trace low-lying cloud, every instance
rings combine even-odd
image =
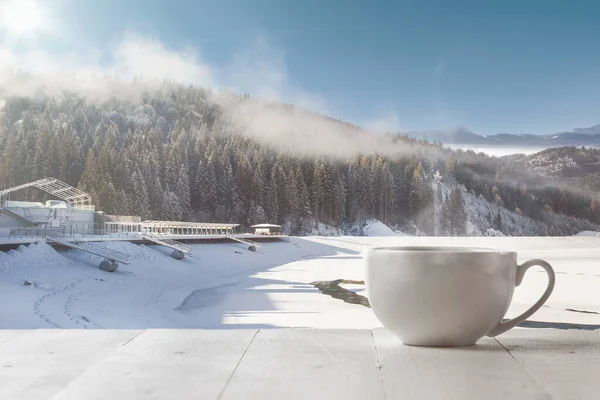
[[[247,93],[270,100],[285,101],[306,106],[316,103],[317,107],[325,107],[324,100],[321,96],[304,90],[293,84],[289,77],[282,52],[270,45],[264,37],[257,38],[253,46],[234,55],[230,61],[224,65],[212,64],[203,58],[199,49],[191,47],[178,49],[170,48],[157,38],[129,30],[122,35],[104,61],[99,50],[90,49],[84,53],[64,52],[60,53],[50,52],[43,49],[27,50],[18,50],[0,43],[0,97],[19,95],[27,96],[41,94],[53,95],[65,90],[81,91],[85,94],[112,95],[112,88],[106,88],[103,77],[119,78],[125,85],[136,79],[147,83],[164,81],[229,90],[240,93]]]
[[[0,100],[13,96],[57,95],[66,90],[79,93],[91,99],[100,101],[112,96],[139,96],[140,92],[166,81],[217,89],[224,89],[241,94],[247,93],[262,101],[240,102],[223,102],[223,97],[216,97],[232,118],[242,124],[246,134],[290,151],[313,154],[342,156],[362,152],[390,152],[389,141],[382,135],[369,133],[323,117],[331,111],[331,106],[323,96],[303,89],[292,81],[288,72],[283,51],[271,45],[265,37],[258,37],[252,46],[236,54],[224,65],[215,65],[204,59],[199,49],[189,47],[177,49],[171,48],[157,38],[128,30],[116,43],[107,58],[103,58],[98,50],[87,50],[84,54],[71,52],[55,53],[42,49],[18,50],[0,43]],[[394,130],[398,123],[397,115],[390,112],[366,122],[367,128],[379,132]],[[301,108],[288,107],[271,101],[293,104]]]

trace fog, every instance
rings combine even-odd
[[[0,107],[6,98],[14,96],[38,97],[58,95],[65,90],[77,93],[92,101],[101,102],[113,96],[135,100],[145,91],[158,88],[163,81],[213,89],[214,96],[210,100],[218,103],[229,117],[241,127],[240,132],[286,151],[302,154],[348,156],[358,153],[394,153],[408,150],[399,144],[392,147],[383,133],[398,124],[397,116],[392,112],[366,119],[364,125],[373,129],[366,131],[352,125],[340,123],[326,116],[331,114],[331,106],[322,95],[302,89],[290,79],[282,52],[270,44],[266,38],[258,36],[251,47],[232,55],[231,59],[222,65],[211,64],[203,58],[200,49],[192,48],[172,49],[156,38],[130,31],[124,33],[111,52],[107,62],[100,62],[99,51],[92,48],[84,54],[52,53],[42,49],[23,51],[0,45]],[[251,95],[254,101],[236,101],[222,91]]]

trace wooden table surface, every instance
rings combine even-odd
[[[422,348],[405,346],[385,329],[326,330],[285,328],[281,329],[179,330],[0,330],[0,400],[67,399],[287,399],[600,399],[600,330],[573,330],[518,328],[496,338],[485,338],[472,348]]]

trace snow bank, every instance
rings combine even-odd
[[[39,266],[62,265],[66,265],[70,263],[70,261],[64,257],[50,246],[43,242],[35,243],[28,246],[20,246],[15,250],[11,250],[6,253],[0,252],[0,271],[7,272],[11,271],[18,267],[21,268],[26,268]]]
[[[362,228],[364,236],[379,237],[386,236],[398,236],[399,234],[394,231],[389,227],[380,221],[376,219],[369,219]]]
[[[363,220],[358,220],[351,225],[346,225],[343,229],[344,235],[351,236],[383,237],[390,236],[410,236],[405,233],[397,229],[394,229],[386,225],[377,219],[370,218]]]
[[[590,231],[582,231],[578,233],[574,236],[600,236],[600,232]]]
[[[493,237],[501,237],[505,236],[503,233],[493,228],[488,228],[485,233],[484,236]]]

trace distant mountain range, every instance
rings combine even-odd
[[[409,137],[426,140],[430,142],[439,141],[444,144],[463,145],[508,146],[532,146],[547,147],[572,146],[589,146],[600,147],[600,124],[587,128],[577,128],[567,132],[537,135],[533,134],[516,134],[500,133],[492,135],[484,135],[478,134],[464,128],[460,128],[448,130],[405,132]]]

